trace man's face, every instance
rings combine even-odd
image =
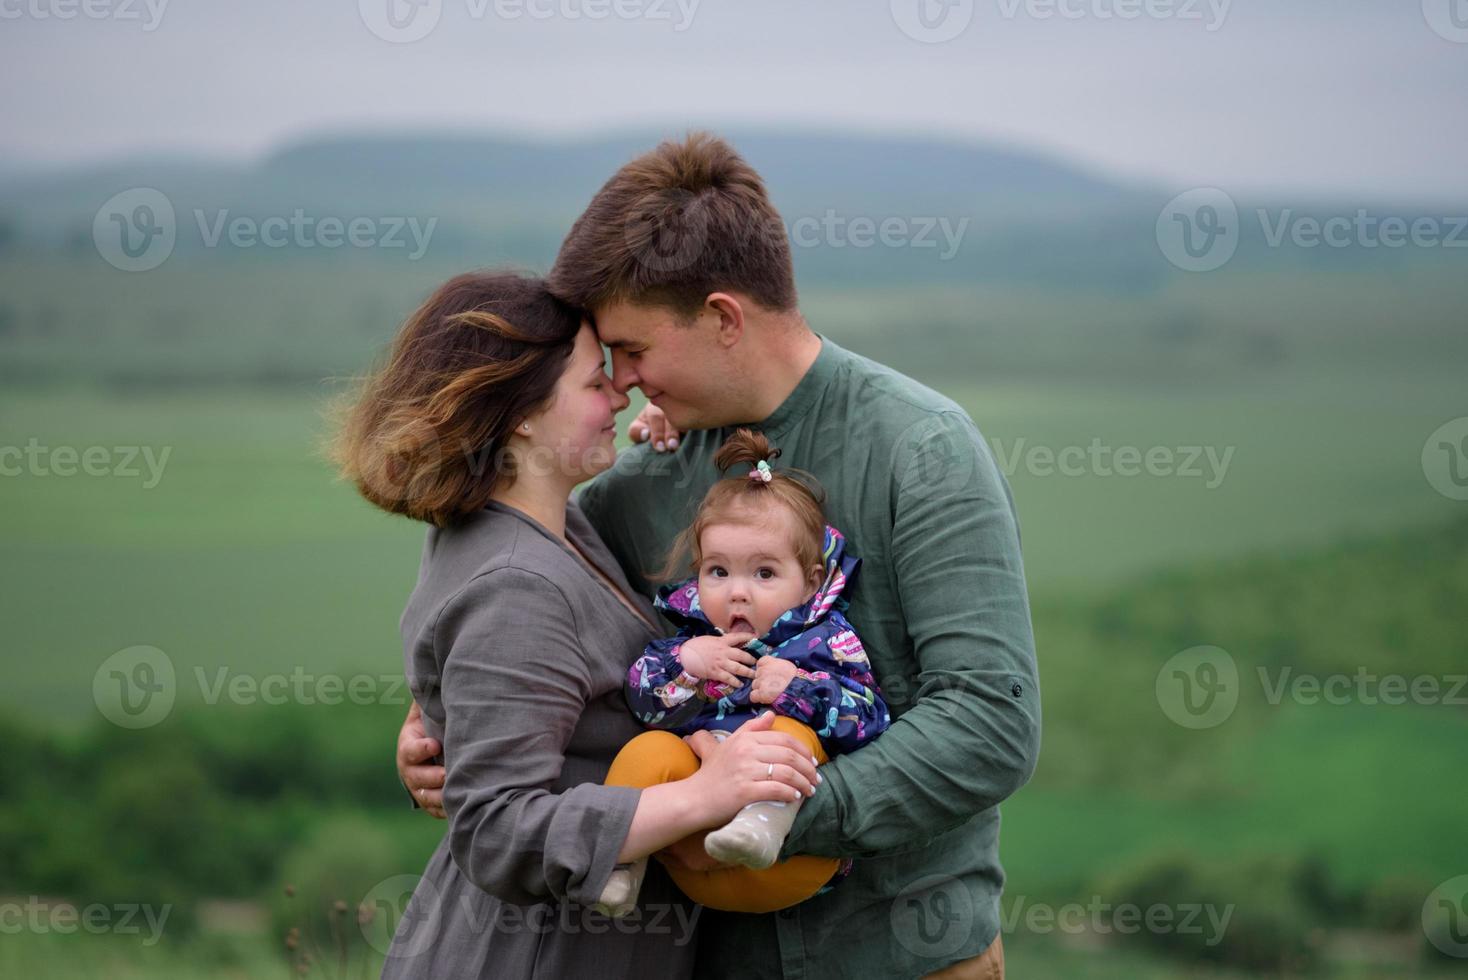
[[[727,348],[720,343],[718,314],[703,312],[686,321],[671,309],[622,302],[597,308],[593,313],[599,339],[612,350],[612,386],[621,393],[637,387],[680,430],[713,428],[738,421],[751,421],[739,417],[739,385]]]

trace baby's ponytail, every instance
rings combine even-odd
[[[717,481],[707,492],[691,525],[678,535],[663,568],[650,572],[650,578],[663,582],[675,577],[683,567],[696,570],[702,560],[699,544],[704,529],[713,523],[734,518],[741,505],[778,505],[787,508],[795,517],[799,535],[796,545],[796,556],[803,566],[820,565],[825,531],[824,492],[813,476],[797,470],[772,468],[771,463],[782,454],[762,432],[740,427],[716,451],[714,463],[727,478]],[[691,566],[682,565],[683,556],[691,556]]]

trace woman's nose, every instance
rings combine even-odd
[[[614,413],[619,413],[630,405],[630,399],[626,394],[625,390],[619,389],[614,384],[611,402],[612,409]]]

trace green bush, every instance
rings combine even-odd
[[[1208,931],[1141,930],[1136,937],[1160,951],[1193,961],[1238,967],[1253,971],[1300,971],[1317,965],[1323,912],[1315,903],[1321,893],[1318,862],[1303,858],[1262,855],[1229,862],[1205,861],[1187,853],[1171,852],[1148,856],[1101,882],[1097,892],[1113,904],[1129,903],[1144,909],[1158,905],[1174,909],[1193,904],[1213,907],[1219,916],[1229,913],[1222,937],[1210,946]]]

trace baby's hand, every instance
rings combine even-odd
[[[752,703],[771,704],[784,692],[797,672],[796,663],[774,656],[765,656],[758,659],[754,673],[754,680],[749,699]]]
[[[708,635],[691,638],[679,646],[678,657],[686,672],[701,679],[714,681],[736,688],[742,686],[744,677],[755,677],[755,656],[739,647],[755,638],[750,633],[734,633],[720,636]]]

